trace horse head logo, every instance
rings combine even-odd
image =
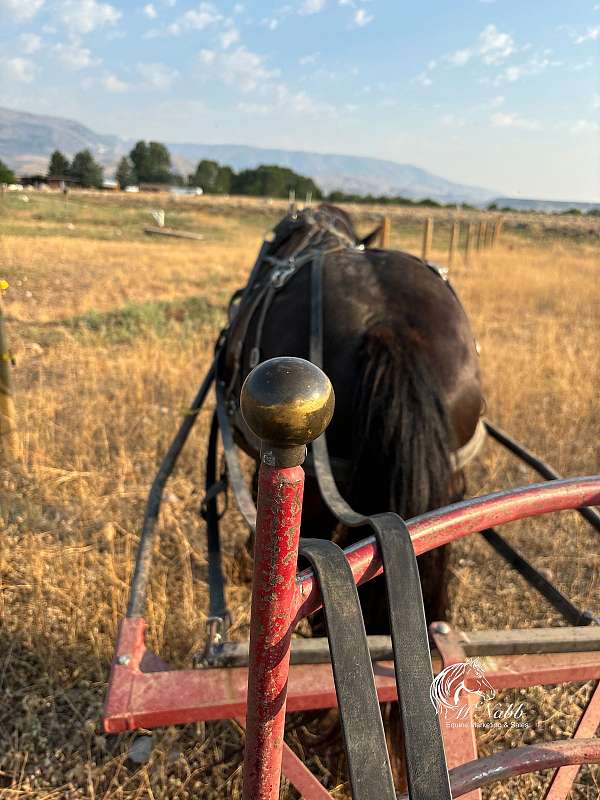
[[[467,695],[472,694],[479,695],[480,699],[491,700],[495,698],[495,691],[485,676],[483,668],[479,661],[475,659],[469,661],[448,666],[435,677],[430,688],[430,699],[438,714],[443,711],[446,718],[451,710],[458,715],[464,715],[468,712],[469,702]]]

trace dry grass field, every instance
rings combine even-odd
[[[0,466],[0,797],[6,800],[240,798],[243,735],[236,723],[225,722],[154,731],[151,758],[141,766],[127,758],[133,741],[142,733],[107,738],[98,723],[118,623],[123,614],[146,493],[156,468],[207,365],[229,294],[244,282],[263,234],[283,212],[282,204],[257,201],[71,195],[69,199],[32,193],[27,200],[6,195],[0,203],[0,276],[11,284],[3,299],[8,329],[17,364],[14,374],[22,447],[21,461]],[[599,221],[509,214],[500,246],[477,255],[468,267],[458,257],[451,273],[480,342],[489,417],[539,452],[567,476],[600,472],[598,378],[600,362]],[[205,630],[204,527],[198,516],[209,409],[204,409],[166,494],[147,616],[150,646],[175,665],[189,665]],[[473,537],[452,546],[450,621],[466,629],[557,625],[556,615],[480,541]],[[509,525],[505,532],[535,563],[549,569],[558,585],[582,606],[600,614],[600,542],[575,512]],[[530,728],[501,736],[488,730],[479,739],[481,753],[536,740],[565,737],[573,730],[592,684],[524,691]],[[471,496],[535,480],[491,442],[466,475]],[[234,636],[247,635],[249,587],[239,579],[234,553],[245,532],[236,511],[229,510],[224,528],[230,606],[235,614]],[[299,730],[289,730],[289,741],[338,799],[348,797],[339,760],[330,763],[307,745]],[[391,211],[393,247],[419,253],[423,210]],[[167,224],[206,234],[204,242],[151,239],[141,232],[155,206],[166,208]],[[490,787],[487,799],[542,798],[548,774]],[[585,800],[600,797],[600,771],[583,768],[572,797]],[[435,211],[437,231],[432,259],[445,264],[449,211]],[[377,217],[378,209],[358,208],[358,227],[365,232]],[[190,554],[199,566],[192,574]],[[297,797],[289,788],[282,797]]]

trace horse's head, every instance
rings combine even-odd
[[[492,700],[495,696],[495,690],[485,676],[483,669],[479,661],[472,660],[465,663],[465,670],[463,678],[463,688],[467,693],[478,694],[485,700]]]
[[[318,241],[328,235],[353,246],[358,244],[358,238],[350,217],[344,210],[332,204],[323,203],[316,207],[309,206],[299,211],[292,209],[278,224],[274,229],[273,249],[277,251],[278,258],[287,258],[296,251],[299,246],[303,248],[310,243],[317,245]]]
[[[477,694],[484,700],[492,700],[495,696],[495,691],[485,676],[481,664],[475,660],[462,663],[454,664],[447,667],[440,672],[433,681],[430,691],[430,698],[438,713],[443,709],[446,714],[451,710],[458,712],[469,705],[464,694]]]

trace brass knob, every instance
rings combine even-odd
[[[309,361],[294,357],[279,357],[265,361],[254,368],[246,378],[241,391],[240,404],[244,420],[252,431],[263,442],[262,461],[270,465],[285,466],[303,463],[306,444],[322,434],[332,418],[334,407],[334,392],[330,381],[323,371]]]

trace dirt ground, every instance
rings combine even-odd
[[[75,195],[65,198],[32,193],[27,199],[5,195],[0,206],[0,278],[9,282],[3,301],[15,363],[14,376],[22,454],[18,462],[0,465],[0,797],[9,800],[176,798],[240,798],[243,733],[234,721],[115,736],[103,735],[99,720],[117,626],[123,616],[145,499],[152,477],[209,361],[215,336],[224,323],[226,299],[244,283],[265,231],[283,214],[283,204],[258,200]],[[569,476],[599,473],[598,371],[600,358],[598,267],[599,222],[594,219],[507,214],[499,246],[475,255],[468,267],[459,254],[450,272],[480,342],[488,416]],[[175,666],[187,666],[203,641],[206,613],[204,525],[198,518],[210,404],[202,413],[166,493],[147,615],[148,645]],[[451,622],[464,629],[536,627],[561,623],[553,611],[478,538],[470,537],[451,547]],[[600,552],[597,535],[573,512],[507,525],[504,532],[578,604],[600,615]],[[478,736],[481,755],[527,742],[566,737],[573,731],[593,684],[530,689],[505,696],[525,703],[530,728],[503,733],[484,731]],[[423,217],[435,219],[433,260],[445,265],[451,211],[386,209],[392,220],[392,247],[420,253]],[[469,496],[531,482],[536,477],[489,441],[482,456],[467,471]],[[234,614],[233,637],[244,638],[248,631],[249,590],[234,554],[246,533],[234,508],[225,517],[224,540],[229,604]],[[307,730],[307,719],[289,718],[288,741],[338,799],[348,797],[342,757],[325,757]],[[542,799],[548,773],[489,787],[484,796],[493,800]],[[143,235],[153,207],[166,210],[167,224],[205,234],[205,241],[164,240]],[[583,768],[571,797],[585,800],[600,797],[600,770]],[[138,765],[129,758],[134,741],[152,735],[150,760]],[[351,208],[365,233],[382,209]],[[200,567],[192,574],[190,553]],[[287,787],[281,797],[298,796]]]

